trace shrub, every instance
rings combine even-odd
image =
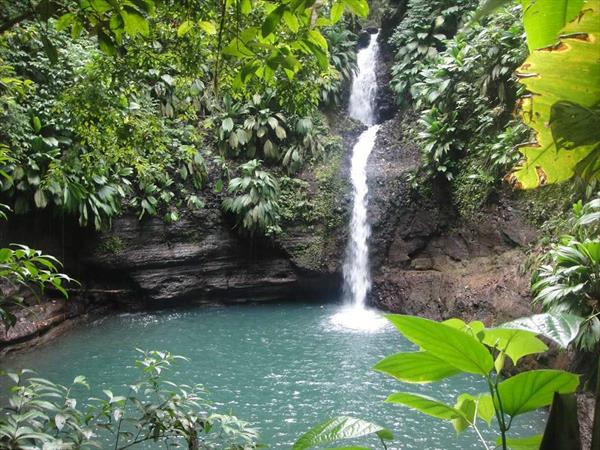
[[[534,275],[532,287],[534,302],[540,304],[544,311],[572,313],[586,318],[576,341],[579,348],[590,351],[596,350],[600,337],[600,321],[597,313],[600,306],[600,240],[597,235],[600,224],[600,195],[584,205],[580,202],[574,205],[574,217],[571,235],[564,235],[542,258],[544,263]]]
[[[252,237],[263,235],[269,236],[280,233],[280,208],[278,203],[279,189],[276,179],[269,173],[261,169],[261,161],[254,159],[240,166],[241,176],[230,180],[228,187],[228,193],[233,196],[224,200],[222,206],[225,211],[233,214],[236,220],[236,227],[240,232],[248,234]]]
[[[140,351],[141,355],[135,364],[141,373],[139,379],[129,386],[129,392],[118,395],[107,389],[103,390],[104,398],[92,398],[82,405],[75,398],[83,388],[91,389],[84,376],[77,376],[70,386],[62,386],[37,376],[28,370],[5,374],[13,383],[9,388],[8,404],[4,404],[0,409],[0,448],[9,449],[44,448],[72,448],[105,447],[103,439],[112,439],[110,447],[119,450],[139,446],[148,441],[176,447],[184,446],[191,450],[202,449],[247,450],[256,448],[257,432],[245,422],[233,416],[215,413],[205,398],[205,392],[201,385],[176,384],[165,378],[165,374],[177,361],[185,358],[160,351]]]

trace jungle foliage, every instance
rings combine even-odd
[[[479,23],[473,21],[478,2],[472,1],[450,2],[439,0],[432,2],[412,0],[408,2],[407,12],[390,39],[390,43],[396,52],[391,86],[401,107],[415,109],[419,117],[414,129],[422,151],[423,170],[417,176],[441,177],[450,181],[455,193],[455,200],[461,210],[475,210],[499,184],[503,176],[519,159],[517,145],[527,138],[527,128],[512,117],[519,91],[514,71],[526,57],[527,52],[520,7],[508,6]]]
[[[138,0],[72,2],[46,0],[11,4],[0,16],[0,92],[1,114],[0,141],[9,148],[13,160],[3,168],[12,177],[1,185],[5,197],[17,214],[37,208],[49,208],[75,215],[83,226],[110,227],[111,219],[129,209],[139,216],[161,216],[168,221],[177,220],[182,210],[204,207],[206,197],[220,195],[234,168],[256,158],[264,159],[266,171],[294,173],[319,156],[326,129],[314,125],[319,106],[339,102],[355,67],[355,35],[349,30],[348,19],[353,13],[364,17],[369,9],[364,0],[335,1],[330,3],[249,1],[182,2]]]
[[[8,390],[8,402],[0,407],[0,449],[12,450],[23,449],[52,449],[111,448],[117,449],[138,448],[149,441],[169,447],[174,446],[193,450],[201,448],[210,449],[245,450],[256,448],[257,431],[235,416],[218,413],[209,403],[202,385],[175,384],[165,376],[183,357],[160,351],[140,351],[139,359],[134,363],[140,375],[122,394],[105,389],[100,399],[93,397],[82,403],[76,401],[91,387],[84,376],[77,376],[69,386],[58,385],[27,370],[2,374],[10,383]]]
[[[23,244],[11,244],[7,247],[0,248],[0,324],[6,331],[16,324],[15,309],[26,306],[26,301],[23,295],[25,291],[30,292],[35,299],[39,299],[39,294],[43,293],[47,287],[59,292],[63,297],[68,298],[67,290],[69,283],[77,283],[71,277],[58,271],[62,265],[57,259],[40,251]],[[7,205],[0,203],[0,220],[7,220],[11,210]],[[10,158],[7,153],[7,149],[0,146],[0,164],[9,162]],[[0,178],[10,181],[10,176],[0,168]]]
[[[479,2],[455,2],[410,0],[406,13],[389,41],[397,53],[391,85],[401,106],[415,108],[420,116],[416,129],[422,147],[424,171],[431,176],[442,176],[451,181],[459,207],[475,210],[497,186],[504,175],[518,188],[529,188],[567,180],[575,176],[587,182],[597,178],[599,136],[596,132],[600,69],[593,55],[598,53],[599,8],[597,0],[551,0],[536,2],[487,1],[476,11]]]
[[[560,237],[559,242],[553,245],[542,257],[542,263],[533,278],[532,289],[534,296],[534,303],[540,304],[543,310],[553,313],[565,312],[586,318],[575,341],[579,349],[590,351],[594,351],[600,341],[600,322],[598,318],[600,302],[600,196],[595,198],[584,204],[580,201],[573,206],[570,233]]]

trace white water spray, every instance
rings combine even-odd
[[[353,207],[350,228],[350,237],[343,269],[347,306],[339,313],[333,316],[332,321],[334,325],[363,331],[374,331],[385,325],[385,321],[376,313],[365,308],[366,297],[371,285],[369,269],[368,240],[371,232],[367,216],[368,208],[367,162],[374,145],[379,127],[376,123],[374,108],[377,84],[375,72],[378,52],[377,34],[373,34],[368,46],[357,53],[358,71],[353,80],[349,105],[349,115],[370,127],[360,135],[353,149],[351,164],[351,178],[353,189]]]
[[[378,33],[371,36],[369,46],[360,50],[357,54],[357,72],[353,80],[352,84],[348,110],[350,117],[360,121],[366,125],[370,126],[375,124],[375,115],[374,111],[377,88],[376,70],[377,59],[379,50],[377,41]]]

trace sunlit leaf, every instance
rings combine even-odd
[[[486,375],[494,368],[494,362],[492,356],[486,347],[475,338],[450,326],[423,318],[411,316],[390,314],[386,316],[405,337],[432,355],[465,372]]]
[[[406,352],[404,353],[398,353],[387,357],[374,366],[373,369],[380,372],[385,373],[401,381],[411,383],[428,383],[450,377],[459,373],[459,370],[440,359],[427,352]]]
[[[433,417],[446,420],[453,420],[463,416],[462,412],[449,405],[443,403],[437,400],[427,396],[411,393],[399,392],[390,395],[386,400],[387,403],[392,403],[401,404]]]
[[[600,52],[600,0],[592,0],[587,2],[580,15],[560,31],[560,41],[555,45],[534,51],[516,73],[531,95],[522,99],[521,114],[522,120],[536,132],[536,142],[519,148],[525,159],[508,178],[519,188],[532,188],[545,184],[561,182],[570,178],[577,172],[588,178],[597,177],[600,166],[600,145],[584,141],[578,146],[567,149],[558,148],[552,134],[552,128],[565,129],[556,116],[552,118],[552,108],[558,102],[568,102],[578,108],[595,109],[600,102],[600,66],[597,62],[597,56]]]
[[[303,450],[346,439],[356,438],[379,432],[386,429],[384,427],[356,418],[345,416],[341,416],[335,418],[329,419],[317,425],[299,438],[293,445],[292,450]]]
[[[511,416],[515,416],[547,406],[551,405],[555,391],[562,394],[574,392],[579,384],[579,376],[574,374],[558,370],[537,370],[520,373],[500,383],[498,389],[504,411]]]

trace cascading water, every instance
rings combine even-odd
[[[371,285],[368,256],[368,239],[370,235],[370,227],[367,219],[368,203],[368,190],[366,169],[368,158],[373,148],[379,127],[376,123],[374,108],[377,84],[375,71],[378,52],[377,34],[373,34],[367,47],[359,51],[357,55],[358,70],[353,80],[349,105],[349,115],[370,127],[360,135],[353,149],[351,164],[351,178],[353,189],[353,207],[350,228],[350,237],[343,269],[347,306],[332,318],[332,323],[348,328],[366,330],[379,329],[384,323],[378,315],[365,307],[366,297]]]

